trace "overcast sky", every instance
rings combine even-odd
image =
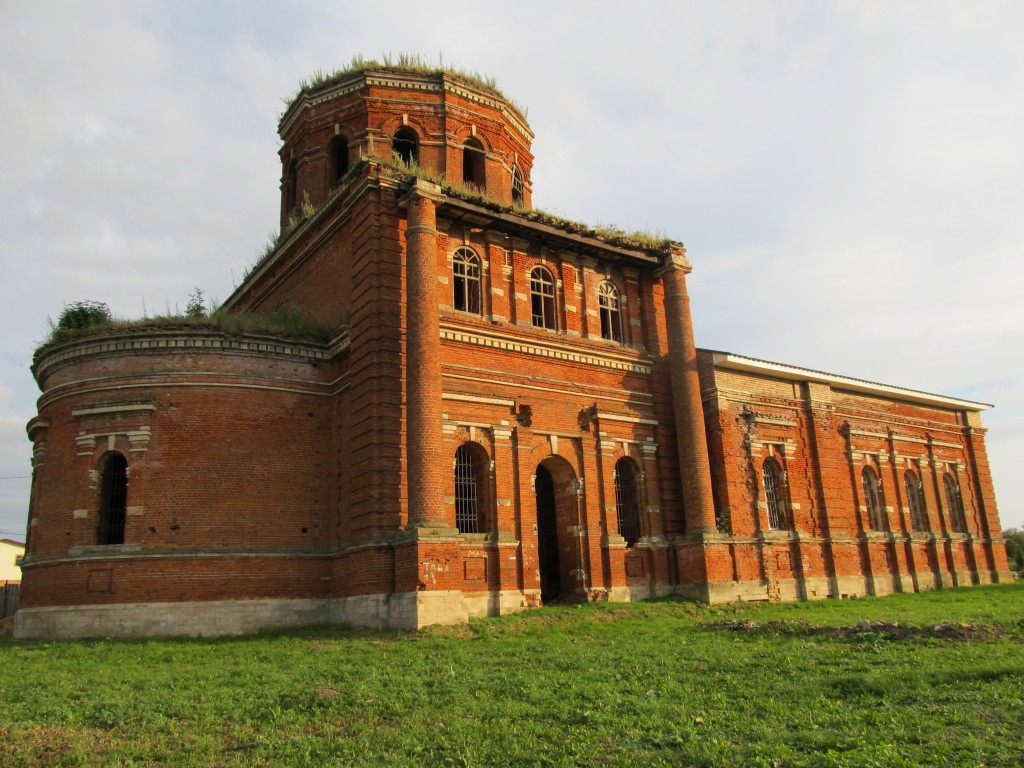
[[[694,268],[690,283],[699,346],[995,404],[983,415],[1003,527],[1024,525],[1024,267],[1024,2],[917,1],[533,2],[262,2],[64,2],[0,2],[0,318],[0,537],[23,538],[32,452],[24,430],[39,394],[30,372],[31,355],[66,302],[98,299],[123,318],[183,308],[196,286],[215,299],[226,298],[276,227],[279,197],[276,119],[301,78],[346,64],[354,54],[414,53],[493,76],[506,94],[525,106],[535,134],[534,205],[575,220],[657,231],[686,243]]]

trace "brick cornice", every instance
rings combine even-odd
[[[348,346],[348,333],[340,334],[331,344],[282,338],[263,334],[233,334],[201,329],[192,330],[151,328],[139,328],[118,332],[103,332],[49,345],[38,352],[31,369],[41,387],[46,377],[61,367],[76,364],[95,357],[129,354],[162,353],[167,354],[192,354],[205,351],[228,354],[272,356],[302,359],[309,362],[320,362],[329,360]]]
[[[650,361],[609,353],[603,353],[573,346],[570,340],[560,335],[549,341],[522,337],[506,333],[494,332],[465,328],[442,322],[441,329],[441,340],[487,347],[499,350],[555,359],[566,362],[597,366],[614,370],[650,375],[653,366]]]

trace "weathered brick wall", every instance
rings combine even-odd
[[[331,406],[328,387],[330,368],[324,347],[204,332],[137,331],[64,343],[45,350],[36,365],[43,392],[32,434],[35,445],[35,481],[29,521],[31,578],[25,605],[61,603],[138,600],[145,596],[144,587],[127,585],[98,592],[87,583],[97,543],[101,477],[106,456],[114,450],[128,460],[124,546],[107,551],[126,573],[152,568],[145,585],[180,567],[181,560],[156,558],[147,567],[132,558],[136,553],[325,552],[332,548],[329,481]],[[206,589],[210,600],[227,590],[233,598],[272,595],[263,587],[245,587],[247,577],[229,575],[255,567],[252,560],[212,559],[195,564],[195,579],[152,591],[153,599],[192,599]],[[67,557],[86,558],[74,565],[46,562]],[[217,586],[216,573],[224,566],[224,586]]]
[[[703,352],[701,370],[717,505],[729,514],[732,537],[750,540],[746,554],[736,556],[732,575],[726,561],[711,580],[762,580],[768,583],[784,578],[847,580],[830,590],[845,594],[862,581],[864,592],[880,593],[997,578],[1005,569],[997,558],[1002,544],[989,542],[993,532],[987,524],[995,508],[987,462],[975,460],[983,450],[977,413],[946,406],[898,400],[887,395],[848,391],[815,381],[802,381],[713,366],[713,353]],[[783,502],[791,517],[781,532],[770,533],[762,468],[768,459],[778,462],[785,474]],[[945,474],[955,476],[962,492],[967,532],[954,533],[942,480]],[[865,467],[877,476],[883,508],[881,527],[871,522],[864,487]],[[926,511],[924,524],[913,524],[906,483],[920,481]],[[788,538],[789,560],[780,555],[780,542],[764,543],[767,533]]]

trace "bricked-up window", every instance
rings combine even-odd
[[[331,143],[329,148],[330,168],[330,178],[331,186],[336,185],[344,176],[349,168],[349,150],[347,138],[338,135]]]
[[[620,311],[619,291],[613,283],[605,281],[598,287],[598,298],[602,338],[612,340],[621,343],[623,338]]]
[[[392,142],[392,152],[406,165],[412,165],[418,162],[418,137],[415,131],[407,126],[404,126],[397,131],[394,136]]]
[[[453,305],[456,310],[481,314],[481,274],[480,261],[476,254],[468,247],[463,247],[456,250],[453,256]]]
[[[97,545],[115,545],[124,543],[124,534],[126,510],[127,484],[127,461],[121,453],[112,452],[106,456],[103,466],[101,481],[99,520],[97,528]]]
[[[885,520],[884,497],[880,479],[872,467],[865,467],[862,473],[862,481],[864,493],[864,503],[867,510],[870,529],[882,531],[886,529]]]
[[[487,474],[488,462],[482,449],[471,443],[463,443],[455,452],[455,502],[456,526],[460,533],[478,533],[484,531],[483,518],[487,496]]]
[[[485,151],[481,142],[473,136],[464,141],[463,160],[463,183],[485,189]]]
[[[512,170],[512,199],[514,205],[521,206],[524,204],[524,183],[522,175],[517,166],[513,165]]]
[[[948,472],[944,474],[943,480],[950,526],[953,532],[962,533],[966,533],[966,522],[962,498],[958,482],[952,474]]]
[[[639,471],[635,463],[630,458],[622,457],[616,463],[614,469],[614,482],[617,519],[619,534],[625,539],[628,546],[634,545],[641,535],[640,526]]]
[[[557,326],[555,310],[555,282],[550,272],[543,267],[537,266],[530,272],[530,282],[532,317],[532,326],[548,329],[556,330]]]
[[[784,473],[778,462],[772,458],[767,458],[762,467],[762,477],[766,500],[769,530],[782,530],[790,527],[788,506],[786,501]]]
[[[923,496],[923,486],[915,472],[907,470],[904,476],[905,485],[907,496],[907,505],[909,509],[911,529],[915,531],[923,531],[927,530],[926,514]]]

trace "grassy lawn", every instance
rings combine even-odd
[[[22,642],[0,637],[0,766],[464,765],[879,766],[1024,766],[1024,583],[881,598],[794,604],[707,606],[676,600],[549,609],[412,634],[318,627],[235,639],[193,640]]]

